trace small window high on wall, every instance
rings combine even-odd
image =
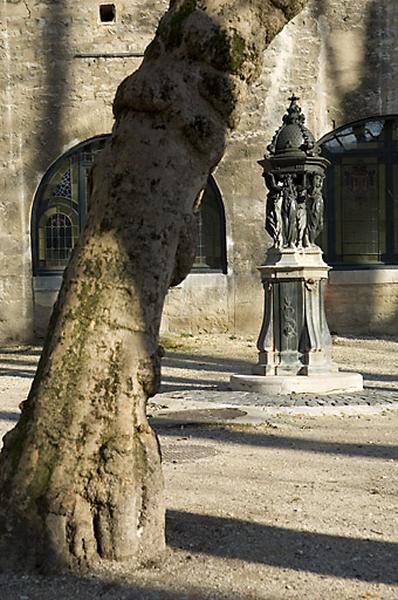
[[[43,275],[60,274],[68,263],[72,251],[84,226],[87,203],[87,184],[88,176],[96,155],[105,145],[110,136],[103,135],[84,142],[62,156],[51,166],[41,182],[35,199],[32,216],[32,247],[34,275]],[[207,272],[211,271],[226,272],[225,218],[221,195],[213,178],[209,177],[198,220],[198,240],[197,255],[193,269],[199,272]]]
[[[346,125],[325,136],[321,141],[324,154],[332,163],[327,173],[325,189],[327,227],[323,235],[322,245],[329,263],[333,265],[349,266],[353,265],[366,267],[387,264],[398,264],[398,117],[376,117]]]

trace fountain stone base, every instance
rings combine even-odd
[[[270,393],[324,393],[362,390],[363,386],[362,375],[355,373],[341,373],[333,362],[331,356],[332,341],[326,319],[324,307],[324,294],[329,268],[322,258],[321,250],[316,246],[300,250],[296,248],[279,250],[274,248],[269,250],[265,264],[259,267],[265,294],[264,317],[257,344],[258,352],[258,362],[253,368],[253,375],[231,375],[230,384],[232,389]]]

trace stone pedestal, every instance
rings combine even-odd
[[[259,267],[265,294],[264,317],[257,345],[259,352],[259,360],[252,372],[257,375],[304,375],[337,372],[337,367],[331,362],[331,346],[332,342],[327,323],[324,308],[324,289],[327,282],[329,267],[323,262],[320,249],[316,248],[303,252],[286,250],[282,253],[270,250],[265,265]]]
[[[321,376],[311,375],[306,377],[300,376],[262,376],[232,375],[230,379],[230,387],[234,390],[258,393],[279,395],[296,393],[297,394],[314,394],[318,395],[335,393],[339,393],[361,391],[363,388],[363,380],[362,375],[355,373],[334,372],[331,374],[325,374]]]
[[[232,389],[272,393],[323,393],[359,390],[363,388],[362,376],[354,373],[338,373],[338,367],[332,362],[331,355],[332,342],[326,319],[324,307],[324,291],[327,281],[329,268],[322,258],[321,250],[316,246],[305,249],[270,249],[268,253],[266,263],[259,268],[265,293],[264,317],[257,345],[258,351],[258,362],[253,368],[253,376],[236,375],[232,376],[230,382]]]

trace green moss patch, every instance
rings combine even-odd
[[[186,2],[177,10],[170,14],[170,15],[166,22],[161,22],[157,32],[165,42],[168,49],[177,47],[181,44],[183,35],[183,25],[188,16],[197,8],[197,0],[186,0]]]

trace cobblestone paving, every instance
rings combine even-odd
[[[158,403],[165,404],[170,400],[189,400],[197,402],[211,402],[219,405],[272,407],[301,407],[306,406],[310,407],[323,406],[376,406],[383,405],[390,408],[398,407],[398,390],[378,387],[365,387],[363,391],[357,392],[331,394],[327,395],[293,394],[284,396],[280,395],[267,395],[251,392],[220,390],[192,390],[175,393],[164,393],[157,396]]]

